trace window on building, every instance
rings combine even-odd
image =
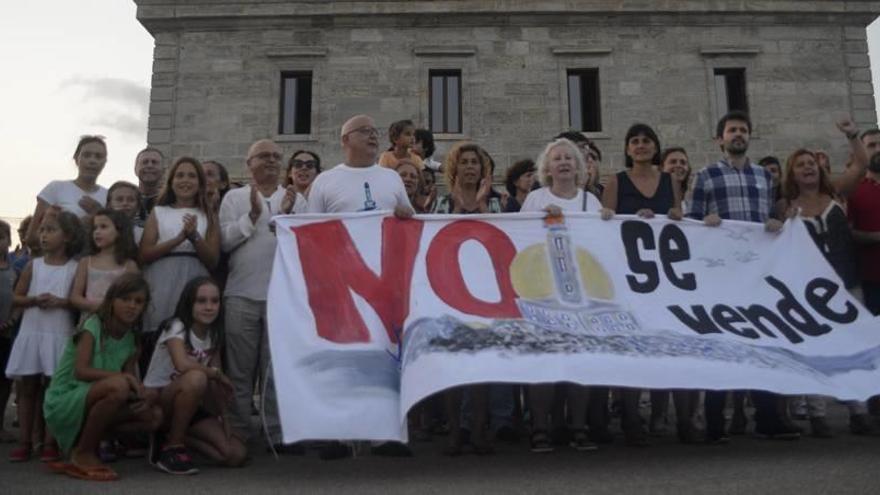
[[[748,108],[746,86],[745,69],[741,68],[716,68],[714,72],[716,106],[719,116],[723,115],[731,111],[741,111],[748,112]]]
[[[601,116],[599,82],[599,70],[595,69],[572,69],[567,72],[569,115],[569,125],[572,130],[590,132],[601,132]]]
[[[279,125],[279,134],[311,134],[312,81],[312,72],[283,72],[281,78],[280,118]]]
[[[429,75],[429,97],[430,105],[429,112],[430,128],[432,132],[457,134],[462,132],[462,107],[461,84],[461,70],[430,70]]]

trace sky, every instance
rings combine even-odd
[[[135,154],[146,145],[153,39],[135,18],[136,8],[132,0],[32,0],[15,2],[2,0],[0,4],[0,67],[4,68],[0,82],[0,149],[0,217],[14,221],[32,212],[37,194],[51,179],[74,179],[76,170],[71,157],[78,138],[86,133],[106,136],[108,146],[108,163],[98,182],[107,187],[117,180],[135,181],[133,162]],[[868,28],[869,49],[873,67],[880,67],[880,21]],[[880,70],[874,69],[874,87],[880,89]]]

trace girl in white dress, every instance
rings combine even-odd
[[[151,303],[146,312],[143,328],[145,332],[155,332],[163,321],[172,316],[184,286],[192,278],[208,275],[219,259],[220,241],[216,212],[208,206],[206,197],[207,183],[202,167],[196,159],[184,157],[177,160],[169,171],[164,188],[145,226],[140,246],[141,261],[149,265],[143,270],[151,290]],[[143,363],[142,372],[148,363]]]
[[[50,210],[44,217],[39,229],[39,238],[43,256],[33,259],[24,269],[15,287],[14,302],[16,306],[25,308],[19,332],[14,342],[9,361],[5,370],[7,377],[17,379],[18,406],[17,410],[20,428],[19,446],[9,453],[9,460],[13,462],[29,461],[32,451],[32,438],[36,413],[42,419],[42,399],[45,387],[54,372],[67,341],[74,329],[73,315],[70,310],[69,295],[77,266],[72,257],[81,250],[81,224],[73,213]],[[57,461],[60,457],[56,443],[46,429],[41,458],[45,462]]]

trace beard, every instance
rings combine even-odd
[[[868,166],[868,170],[874,173],[880,173],[880,152],[873,154],[870,160]]]
[[[724,148],[726,152],[732,155],[742,155],[746,153],[748,149],[748,141],[733,141],[726,144]]]

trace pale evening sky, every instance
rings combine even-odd
[[[0,7],[0,64],[5,74],[0,80],[0,148],[5,150],[0,156],[0,217],[15,219],[31,214],[38,191],[52,179],[74,179],[75,169],[71,156],[77,140],[82,134],[99,134],[107,137],[109,160],[98,182],[107,186],[120,179],[134,181],[133,160],[136,152],[145,145],[153,39],[135,18],[136,8],[132,0],[29,0],[25,2],[4,1]],[[875,22],[867,31],[873,67],[877,66],[880,53],[880,22]],[[874,87],[880,88],[879,70],[874,69]]]

